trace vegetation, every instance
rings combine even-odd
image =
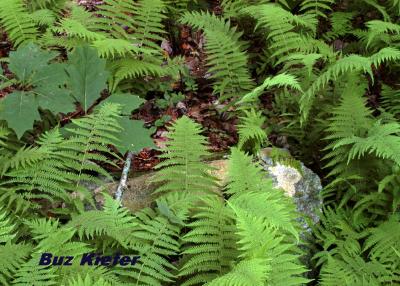
[[[372,285],[400,285],[400,92],[398,78],[400,71],[400,0],[254,0],[193,1],[185,0],[108,0],[98,1],[52,0],[1,0],[0,4],[1,56],[0,63],[0,285],[152,285]],[[324,204],[319,220],[306,235],[298,222],[299,215],[292,198],[275,188],[255,159],[262,147],[283,147],[322,178]],[[156,148],[152,139],[161,147],[157,157],[154,200],[151,206],[132,212],[105,191],[102,206],[95,199],[91,185],[103,186],[105,180],[118,180],[125,156]],[[40,266],[42,253],[78,257],[91,252],[106,255],[135,255],[140,257],[133,266],[80,265],[78,258],[69,266]],[[223,121],[237,133],[218,137],[223,142],[230,135],[237,144],[229,144],[228,179],[224,187],[213,174],[213,169],[206,161],[215,149],[212,129]],[[273,148],[274,157],[286,157],[288,152]],[[313,256],[310,263],[305,262],[307,256]]]

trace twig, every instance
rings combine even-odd
[[[126,158],[122,173],[119,185],[115,194],[114,198],[121,203],[122,199],[123,192],[127,189],[127,180],[129,173],[132,160],[134,153],[130,151],[129,151]]]

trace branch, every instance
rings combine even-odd
[[[129,151],[127,155],[126,159],[119,184],[116,192],[114,196],[115,199],[121,203],[119,204],[121,204],[123,192],[127,189],[127,180],[129,173],[132,160],[134,153],[130,151]]]

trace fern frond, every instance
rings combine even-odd
[[[400,165],[399,151],[398,147],[400,143],[400,136],[398,135],[400,131],[400,125],[396,123],[381,124],[378,120],[371,128],[365,138],[355,136],[342,139],[336,142],[335,148],[347,145],[352,145],[348,155],[348,162],[353,159],[362,157],[366,153],[368,154],[375,153],[377,157],[385,159],[391,159],[398,165]]]
[[[30,15],[32,19],[37,25],[42,26],[48,27],[54,24],[56,20],[56,16],[54,12],[48,9],[42,9],[35,11]]]
[[[379,20],[371,20],[366,23],[367,29],[368,27],[367,41],[366,46],[367,44],[367,48],[372,45],[373,45],[373,43],[379,40],[382,41],[389,41],[387,44],[390,44],[390,40],[391,36],[394,35],[400,35],[400,25],[390,22],[386,22]],[[390,37],[385,39],[385,35],[386,36]]]
[[[308,13],[318,15],[318,16],[326,18],[327,16],[326,14],[331,11],[332,11],[331,5],[335,4],[335,0],[305,0],[301,2],[301,6],[300,11],[305,13],[306,14]]]
[[[315,94],[322,88],[323,88],[332,80],[336,80],[340,76],[344,74],[348,74],[360,72],[364,72],[369,74],[373,80],[373,75],[371,67],[372,62],[369,58],[354,54],[351,55],[347,56],[340,59],[335,63],[327,68],[327,70],[320,75],[312,84],[309,88],[302,96],[300,102],[300,106],[302,114],[302,121],[304,122],[307,118],[313,102]]]
[[[28,244],[14,244],[10,242],[0,246],[0,283],[6,286],[11,285],[11,281],[15,274],[18,268],[25,262],[29,255],[32,250],[32,246]]]
[[[306,270],[299,262],[299,255],[294,252],[296,248],[293,244],[284,242],[284,235],[280,234],[268,218],[251,214],[246,210],[239,208],[234,204],[229,204],[235,210],[238,231],[240,248],[242,252],[240,256],[245,260],[257,258],[264,260],[263,267],[265,275],[264,280],[273,285],[299,285],[309,281],[301,276]]]
[[[382,97],[382,105],[389,113],[394,115],[396,117],[400,115],[400,91],[398,90],[393,89],[387,85],[383,85],[381,93]]]
[[[93,46],[98,50],[99,56],[106,58],[110,58],[113,59],[117,57],[123,57],[139,53],[141,50],[128,41],[121,39],[104,39],[102,40],[97,40],[93,42]]]
[[[164,4],[162,0],[141,0],[134,3],[135,8],[134,11],[133,23],[134,31],[130,36],[133,40],[135,45],[139,47],[143,47],[160,51],[160,46],[155,42],[163,40],[161,36],[165,31],[162,21],[166,17],[163,13],[164,8]]]
[[[273,77],[269,77],[264,80],[263,84],[257,87],[250,92],[243,96],[243,98],[237,103],[241,103],[255,100],[256,99],[263,93],[265,89],[268,89],[274,87],[285,87],[300,91],[302,90],[297,78],[294,76],[289,74],[283,73]]]
[[[132,281],[131,284],[137,285],[160,286],[174,281],[174,276],[171,272],[177,268],[169,261],[168,257],[178,255],[179,251],[179,243],[177,239],[180,232],[180,227],[172,223],[166,218],[149,209],[144,209],[136,214],[137,218],[135,221],[139,226],[130,234],[132,241],[128,248],[141,257],[136,264],[127,271],[125,269],[115,270],[115,273]]]
[[[236,246],[235,244],[237,240],[235,232],[235,228],[232,211],[228,208],[223,200],[215,196],[207,196],[202,199],[203,204],[199,207],[193,217],[195,220],[187,226],[191,229],[183,238],[183,255],[187,256],[186,260],[179,272],[179,276],[186,277],[185,282],[181,284],[182,286],[191,285],[195,285],[208,282],[215,278],[228,272],[232,263],[237,255]]]
[[[7,219],[7,212],[1,209],[0,210],[0,243],[4,243],[9,242],[16,236],[13,232],[14,232],[15,225],[11,224],[11,221],[9,217]]]
[[[38,35],[38,32],[33,21],[22,0],[2,0],[0,3],[0,22],[1,24],[16,47],[20,45],[36,39]]]
[[[71,221],[66,226],[76,228],[78,236],[82,239],[92,239],[106,235],[116,240],[122,245],[126,246],[130,240],[129,236],[136,225],[133,220],[133,217],[131,216],[126,208],[120,207],[118,202],[112,198],[108,194],[104,194],[105,200],[104,206],[102,211],[95,210],[82,213],[73,217]]]
[[[312,36],[315,34],[317,24],[317,20],[313,14],[307,15],[294,15],[289,11],[275,4],[266,4],[251,6],[243,9],[243,13],[250,15],[257,20],[257,24],[256,28],[260,27],[267,31],[267,38],[270,42],[269,49],[276,63],[277,60],[283,61],[281,58],[289,55],[295,52],[314,53],[318,51],[316,46]],[[305,31],[301,34],[294,30],[298,26]]]
[[[204,31],[207,40],[205,46],[207,57],[208,72],[211,73],[211,78],[215,80],[214,86],[214,92],[219,94],[221,102],[228,99],[239,97],[252,88],[253,86],[247,66],[248,60],[243,48],[243,44],[239,39],[242,33],[237,32],[235,28],[231,27],[230,22],[218,18],[214,15],[208,13],[194,12],[190,13],[186,12],[181,19],[181,23],[193,26]]]
[[[330,17],[330,21],[332,26],[332,29],[327,32],[323,35],[324,38],[329,41],[333,41],[338,38],[343,36],[349,33],[351,33],[352,29],[352,25],[351,21],[355,15],[355,13],[353,12],[333,12]]]
[[[265,118],[260,111],[258,112],[253,109],[249,110],[251,111],[244,110],[245,115],[242,117],[240,117],[241,123],[237,126],[238,130],[239,138],[238,146],[241,150],[245,145],[253,147],[251,149],[256,152],[261,148],[261,146],[267,138],[267,134],[263,128],[263,125],[265,121]]]
[[[201,161],[209,155],[206,144],[206,138],[201,133],[203,128],[199,124],[194,122],[184,115],[174,123],[169,129],[167,137],[169,140],[163,154],[159,157],[166,160],[160,163],[156,168],[160,170],[154,182],[165,182],[155,191],[158,193],[181,192],[195,199],[203,194],[212,192],[215,185],[215,179],[209,173],[210,167],[205,163]]]
[[[215,279],[204,285],[211,286],[226,286],[230,285],[241,286],[261,286],[265,285],[266,278],[268,275],[268,267],[266,267],[266,262],[264,259],[256,258],[251,258],[253,259],[244,260],[238,263],[230,272],[226,274],[221,277]]]
[[[9,178],[2,184],[11,185],[14,190],[25,195],[26,199],[37,198],[42,198],[52,201],[56,198],[60,199],[66,202],[71,202],[73,199],[69,192],[78,192],[86,200],[92,201],[92,197],[86,188],[82,186],[82,181],[101,183],[99,179],[89,174],[94,172],[109,177],[108,172],[98,163],[112,164],[107,156],[117,158],[119,157],[106,146],[109,144],[116,144],[118,140],[115,135],[121,130],[117,120],[120,112],[120,106],[116,104],[104,104],[98,111],[84,118],[73,120],[75,128],[67,128],[67,131],[73,136],[66,140],[62,137],[60,131],[56,128],[42,135],[37,142],[39,146],[37,151],[43,154],[42,158],[31,164],[26,163],[24,167],[10,169],[5,175]],[[77,203],[79,199],[74,201]]]
[[[86,274],[85,278],[82,279],[81,275],[80,277],[79,275],[77,279],[73,279],[65,286],[111,286],[113,285],[107,282],[102,278],[101,278],[97,280],[92,279],[90,275],[88,274]]]
[[[252,157],[246,155],[237,148],[231,148],[231,153],[228,164],[228,187],[226,191],[229,194],[244,194],[248,192],[261,191],[264,183],[267,183],[263,179],[261,166],[258,164],[253,162]]]
[[[394,255],[393,251],[400,251],[400,221],[398,215],[392,215],[387,221],[380,224],[375,228],[371,229],[371,234],[365,242],[364,247],[366,249],[370,249],[369,257],[373,260],[377,260],[384,264],[388,264],[392,269],[397,269],[400,265],[400,257]],[[396,275],[400,275],[399,271]]]
[[[369,130],[373,123],[371,116],[371,111],[366,106],[366,101],[362,96],[364,93],[366,87],[365,83],[361,84],[357,84],[357,79],[353,78],[348,81],[350,85],[342,95],[342,99],[340,105],[332,111],[333,115],[328,121],[328,126],[327,130],[328,136],[324,139],[330,141],[330,143],[325,149],[330,151],[324,158],[325,160],[329,160],[325,167],[333,168],[331,172],[327,175],[330,176],[337,175],[352,170],[346,163],[350,147],[349,146],[335,147],[337,142],[346,138],[352,138],[353,136],[364,137],[368,130]]]
[[[232,148],[232,153],[229,165],[229,180],[227,193],[236,194],[230,198],[229,202],[240,208],[247,210],[257,217],[263,217],[268,218],[270,224],[277,228],[292,234],[298,239],[298,233],[296,224],[294,221],[296,217],[294,206],[289,203],[288,198],[286,198],[282,191],[273,188],[271,180],[264,178],[260,168],[251,164],[251,159],[242,152]],[[268,202],[268,210],[263,206]]]
[[[80,22],[74,19],[70,18],[65,18],[61,21],[59,26],[53,28],[53,31],[60,34],[64,34],[68,37],[73,38],[83,39],[82,43],[105,39],[105,36],[99,33],[91,31]]]

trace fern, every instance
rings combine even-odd
[[[110,284],[107,282],[102,278],[101,278],[98,280],[96,280],[92,279],[90,275],[88,274],[84,277],[86,278],[83,278],[80,276],[79,275],[77,279],[71,279],[69,283],[65,286],[110,286],[113,284]]]
[[[225,274],[230,270],[230,266],[237,254],[236,248],[235,244],[237,240],[235,233],[235,229],[232,211],[227,207],[222,199],[214,196],[209,196],[202,199],[203,205],[199,207],[193,217],[195,219],[192,223],[188,224],[189,232],[182,237],[184,251],[182,255],[186,256],[185,261],[179,271],[179,276],[187,277],[182,285],[196,285],[208,282],[221,275]]]
[[[241,117],[240,116],[241,122],[238,126],[238,130],[239,138],[238,147],[241,149],[246,149],[245,146],[249,147],[255,153],[260,150],[261,146],[267,138],[267,135],[262,127],[264,123],[265,119],[261,112],[257,112],[253,109],[249,111],[244,110],[245,116]]]
[[[298,239],[297,227],[294,221],[295,215],[294,209],[288,202],[282,191],[273,190],[272,181],[264,179],[259,166],[252,166],[250,159],[243,153],[233,148],[232,151],[230,169],[230,181],[227,192],[235,195],[229,201],[238,208],[242,208],[246,210],[251,214],[268,219],[270,224],[277,228],[281,228],[282,230],[292,234]],[[269,208],[265,210],[264,205],[268,200]]]
[[[73,200],[71,196],[71,192],[77,192],[86,200],[92,201],[91,196],[88,192],[82,185],[82,181],[97,182],[100,180],[89,174],[89,172],[96,172],[105,176],[109,177],[109,174],[95,162],[109,163],[108,159],[105,155],[110,155],[116,157],[116,155],[109,150],[106,145],[118,142],[115,136],[120,128],[116,119],[119,115],[119,105],[105,104],[97,113],[87,116],[89,117],[73,121],[76,127],[67,129],[73,135],[68,140],[64,140],[57,128],[42,135],[38,142],[39,147],[32,152],[23,152],[32,158],[26,159],[22,162],[12,160],[10,164],[15,167],[5,174],[9,179],[1,184],[11,186],[14,191],[23,194],[26,199],[41,198],[52,201],[56,198],[60,199],[66,202],[75,202],[78,209],[84,207],[77,200]],[[43,156],[39,159],[37,158],[39,153]]]
[[[326,17],[327,12],[331,11],[332,9],[330,6],[334,4],[336,2],[333,0],[305,0],[301,2],[301,7],[300,11],[305,13],[306,14],[308,13],[317,15],[322,17]]]
[[[400,273],[397,269],[399,268],[400,263],[400,259],[393,252],[398,252],[400,248],[400,241],[399,237],[400,233],[399,231],[400,225],[399,217],[393,214],[387,221],[382,223],[375,228],[371,229],[371,233],[365,242],[364,248],[370,250],[369,258],[373,260],[377,260],[386,265],[390,267],[394,274],[400,275]]]
[[[231,207],[235,210],[238,230],[238,235],[242,238],[239,242],[243,260],[239,264],[247,260],[256,259],[261,259],[264,263],[257,269],[250,269],[253,275],[262,279],[273,285],[297,285],[308,282],[308,280],[300,276],[305,272],[305,268],[299,263],[299,256],[294,252],[295,248],[293,244],[283,242],[284,236],[278,235],[273,223],[270,223],[270,219],[250,213],[232,204]]]
[[[389,46],[393,44],[397,41],[400,41],[400,25],[390,22],[386,22],[379,20],[367,21],[366,25],[368,29],[367,40],[366,44],[367,48],[371,46],[373,47],[378,45],[380,41]]]
[[[34,41],[38,37],[38,32],[33,21],[22,0],[5,0],[0,2],[0,23],[7,33],[13,43],[16,47],[30,41]]]
[[[207,55],[207,64],[209,67],[208,72],[211,73],[211,78],[215,80],[213,87],[216,94],[220,96],[219,100],[222,101],[229,99],[236,99],[253,87],[253,86],[247,66],[247,57],[243,50],[243,44],[240,40],[241,33],[236,32],[236,28],[232,28],[229,21],[225,21],[216,17],[208,13],[195,12],[191,13],[185,13],[180,20],[184,24],[190,25],[198,29],[202,29],[207,40],[205,47]]]
[[[397,117],[399,116],[400,112],[399,90],[392,89],[392,88],[386,85],[385,84],[382,88],[382,106],[391,114]]]
[[[188,117],[184,116],[176,121],[169,129],[167,137],[170,141],[160,158],[167,159],[156,166],[157,169],[161,169],[158,173],[158,178],[155,178],[155,182],[165,182],[156,191],[156,193],[162,193],[179,192],[183,198],[190,196],[194,199],[199,196],[212,192],[215,185],[215,179],[209,173],[210,167],[202,161],[209,153],[206,148],[206,138],[200,134],[202,130],[200,125],[191,121]],[[180,207],[189,208],[190,206],[186,205]]]
[[[398,219],[394,216],[387,221],[375,228],[367,229],[366,227],[373,219],[361,216],[356,220],[349,209],[343,210],[339,209],[335,211],[326,208],[325,214],[321,219],[324,227],[318,226],[316,233],[318,238],[323,239],[322,244],[324,250],[318,253],[314,258],[319,258],[318,264],[324,262],[321,271],[321,285],[335,285],[339,284],[344,285],[390,285],[398,283],[400,278],[398,269],[399,258],[387,243],[392,242],[396,244],[397,235],[395,231],[399,226]]]
[[[267,274],[267,267],[265,266],[266,262],[265,260],[258,258],[251,258],[253,259],[244,260],[238,263],[231,272],[210,282],[204,285],[211,286],[226,286],[230,285],[245,286],[260,286],[265,285],[265,282]]]
[[[290,53],[300,52],[305,53],[313,53],[319,50],[320,45],[312,37],[315,33],[317,21],[313,15],[294,15],[288,11],[277,5],[273,4],[266,4],[262,5],[251,6],[244,9],[243,13],[250,15],[257,20],[257,27],[261,27],[267,31],[267,38],[270,42],[268,48],[271,52],[271,56],[274,60],[275,65],[285,60]],[[297,33],[295,30],[296,27],[300,27],[304,29],[304,34]]]
[[[256,99],[263,93],[265,89],[269,89],[273,87],[284,87],[291,88],[295,90],[301,91],[301,87],[297,79],[297,78],[292,75],[284,73],[271,77],[269,77],[264,80],[263,84],[257,87],[250,92],[243,96],[243,98],[237,103],[245,103],[250,101],[250,102]]]
[[[138,262],[129,272],[125,270],[115,270],[115,273],[127,278],[129,277],[132,285],[147,285],[151,286],[162,285],[165,283],[173,282],[174,276],[171,272],[176,269],[175,267],[166,257],[177,255],[179,251],[179,245],[177,238],[180,231],[180,227],[168,221],[168,219],[150,209],[145,209],[136,214],[137,218],[136,221],[139,226],[130,234],[132,238],[132,242],[127,248],[136,252],[140,257]]]
[[[366,133],[372,125],[371,112],[366,106],[365,101],[362,96],[366,87],[364,84],[356,84],[357,80],[353,77],[353,81],[350,77],[351,86],[343,94],[341,104],[333,110],[333,116],[328,120],[329,124],[327,131],[328,135],[325,139],[331,142],[325,149],[331,151],[323,158],[329,161],[325,167],[333,168],[328,176],[338,175],[345,172],[350,173],[355,171],[347,166],[347,155],[349,152],[349,147],[345,146],[335,147],[338,141],[355,136],[365,136]]]
[[[77,233],[80,239],[92,239],[104,236],[107,236],[118,242],[122,245],[126,247],[131,240],[130,234],[136,225],[134,222],[133,217],[129,215],[129,211],[126,209],[119,206],[118,202],[113,199],[108,195],[104,193],[105,201],[104,206],[102,211],[94,210],[93,211],[85,212],[73,217],[71,221],[66,225],[77,229]]]
[[[380,124],[382,123],[378,120],[371,128],[365,138],[355,137],[345,138],[338,141],[335,145],[334,149],[339,147],[348,145],[352,145],[349,151],[348,158],[347,162],[356,158],[359,158],[365,154],[375,153],[377,157],[385,159],[388,158],[394,161],[398,166],[400,163],[400,159],[398,156],[400,150],[396,147],[399,146],[400,138],[397,134],[399,134],[400,130],[400,125],[397,123]]]
[[[332,30],[329,31],[323,35],[324,38],[330,41],[332,41],[340,37],[342,37],[348,34],[351,34],[352,30],[352,26],[351,21],[355,15],[355,13],[353,12],[333,12],[330,17],[330,21],[332,26]]]
[[[10,218],[6,218],[7,214],[6,212],[0,209],[0,243],[3,243],[11,241],[15,236],[16,235],[12,233],[15,226],[11,224]]]

